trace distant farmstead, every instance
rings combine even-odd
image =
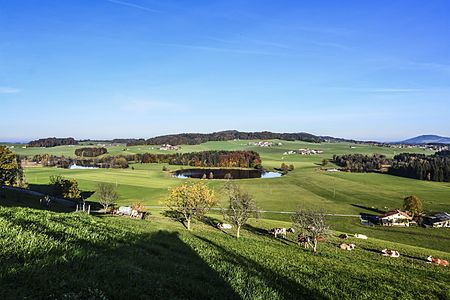
[[[174,146],[169,144],[164,144],[158,149],[161,150],[165,150],[163,151],[172,150],[178,150],[179,148],[178,146]]]
[[[379,218],[381,225],[386,226],[400,226],[409,227],[412,219],[408,214],[399,210],[395,210],[386,213],[380,216]]]
[[[424,217],[423,225],[425,225],[425,227],[433,227],[438,228],[442,227],[446,228],[450,228],[450,214],[446,212],[442,212],[440,213],[436,213],[432,215]]]

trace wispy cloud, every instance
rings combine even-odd
[[[161,11],[159,10],[153,9],[139,5],[132,3],[124,1],[116,0],[104,0],[115,4],[116,4],[133,8],[149,12],[154,13],[161,13]]]
[[[196,50],[209,51],[217,52],[232,53],[240,54],[255,55],[279,56],[290,57],[295,56],[288,53],[276,52],[258,50],[238,48],[223,47],[209,46],[194,45],[188,44],[165,43],[164,43],[157,43],[154,45],[177,47]]]
[[[8,87],[4,87],[0,86],[0,94],[9,94],[20,93],[21,91],[20,89]]]
[[[368,60],[377,64],[377,67],[382,69],[391,68],[396,68],[416,70],[426,70],[430,71],[439,72],[450,73],[450,64],[435,62],[424,62],[411,60],[407,60],[399,58],[376,58]]]
[[[373,88],[367,87],[369,88],[348,87],[330,87],[327,89],[336,90],[353,92],[364,93],[378,93],[382,94],[384,93],[388,94],[399,93],[412,93],[425,91],[423,89],[413,88]]]
[[[411,93],[423,91],[422,89],[401,88],[400,88],[375,88],[371,89],[367,89],[366,91],[372,93]]]

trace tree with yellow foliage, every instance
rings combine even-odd
[[[191,231],[191,222],[193,217],[200,217],[206,214],[212,206],[214,206],[217,202],[213,191],[209,189],[207,185],[202,181],[191,184],[187,183],[180,186],[174,187],[169,190],[169,195],[166,201],[166,204],[169,209],[177,214],[186,224],[187,229]]]

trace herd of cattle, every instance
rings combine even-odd
[[[276,238],[280,236],[286,239],[287,233],[294,233],[296,229],[292,228],[273,228],[267,231]],[[297,242],[299,246],[303,246],[304,248],[308,248],[311,242],[311,237],[306,236],[300,232],[297,237]],[[400,257],[399,251],[394,250],[386,248],[380,251],[383,256],[391,257],[395,258]],[[436,258],[430,256],[426,259],[430,263],[443,266],[447,266],[450,264],[447,260]],[[352,243],[341,243],[339,246],[340,249],[350,251],[355,249],[356,245]],[[217,226],[220,229],[231,229],[233,225],[224,223],[218,223]],[[354,236],[355,238],[367,240],[369,238],[365,235],[361,234],[355,234]],[[343,240],[348,239],[350,236],[347,234],[340,234],[338,237]],[[318,242],[322,242],[325,241],[325,238],[319,236],[317,239]]]

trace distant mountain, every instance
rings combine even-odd
[[[409,144],[450,144],[450,137],[444,137],[436,135],[423,135],[412,138],[400,142],[398,143]]]

